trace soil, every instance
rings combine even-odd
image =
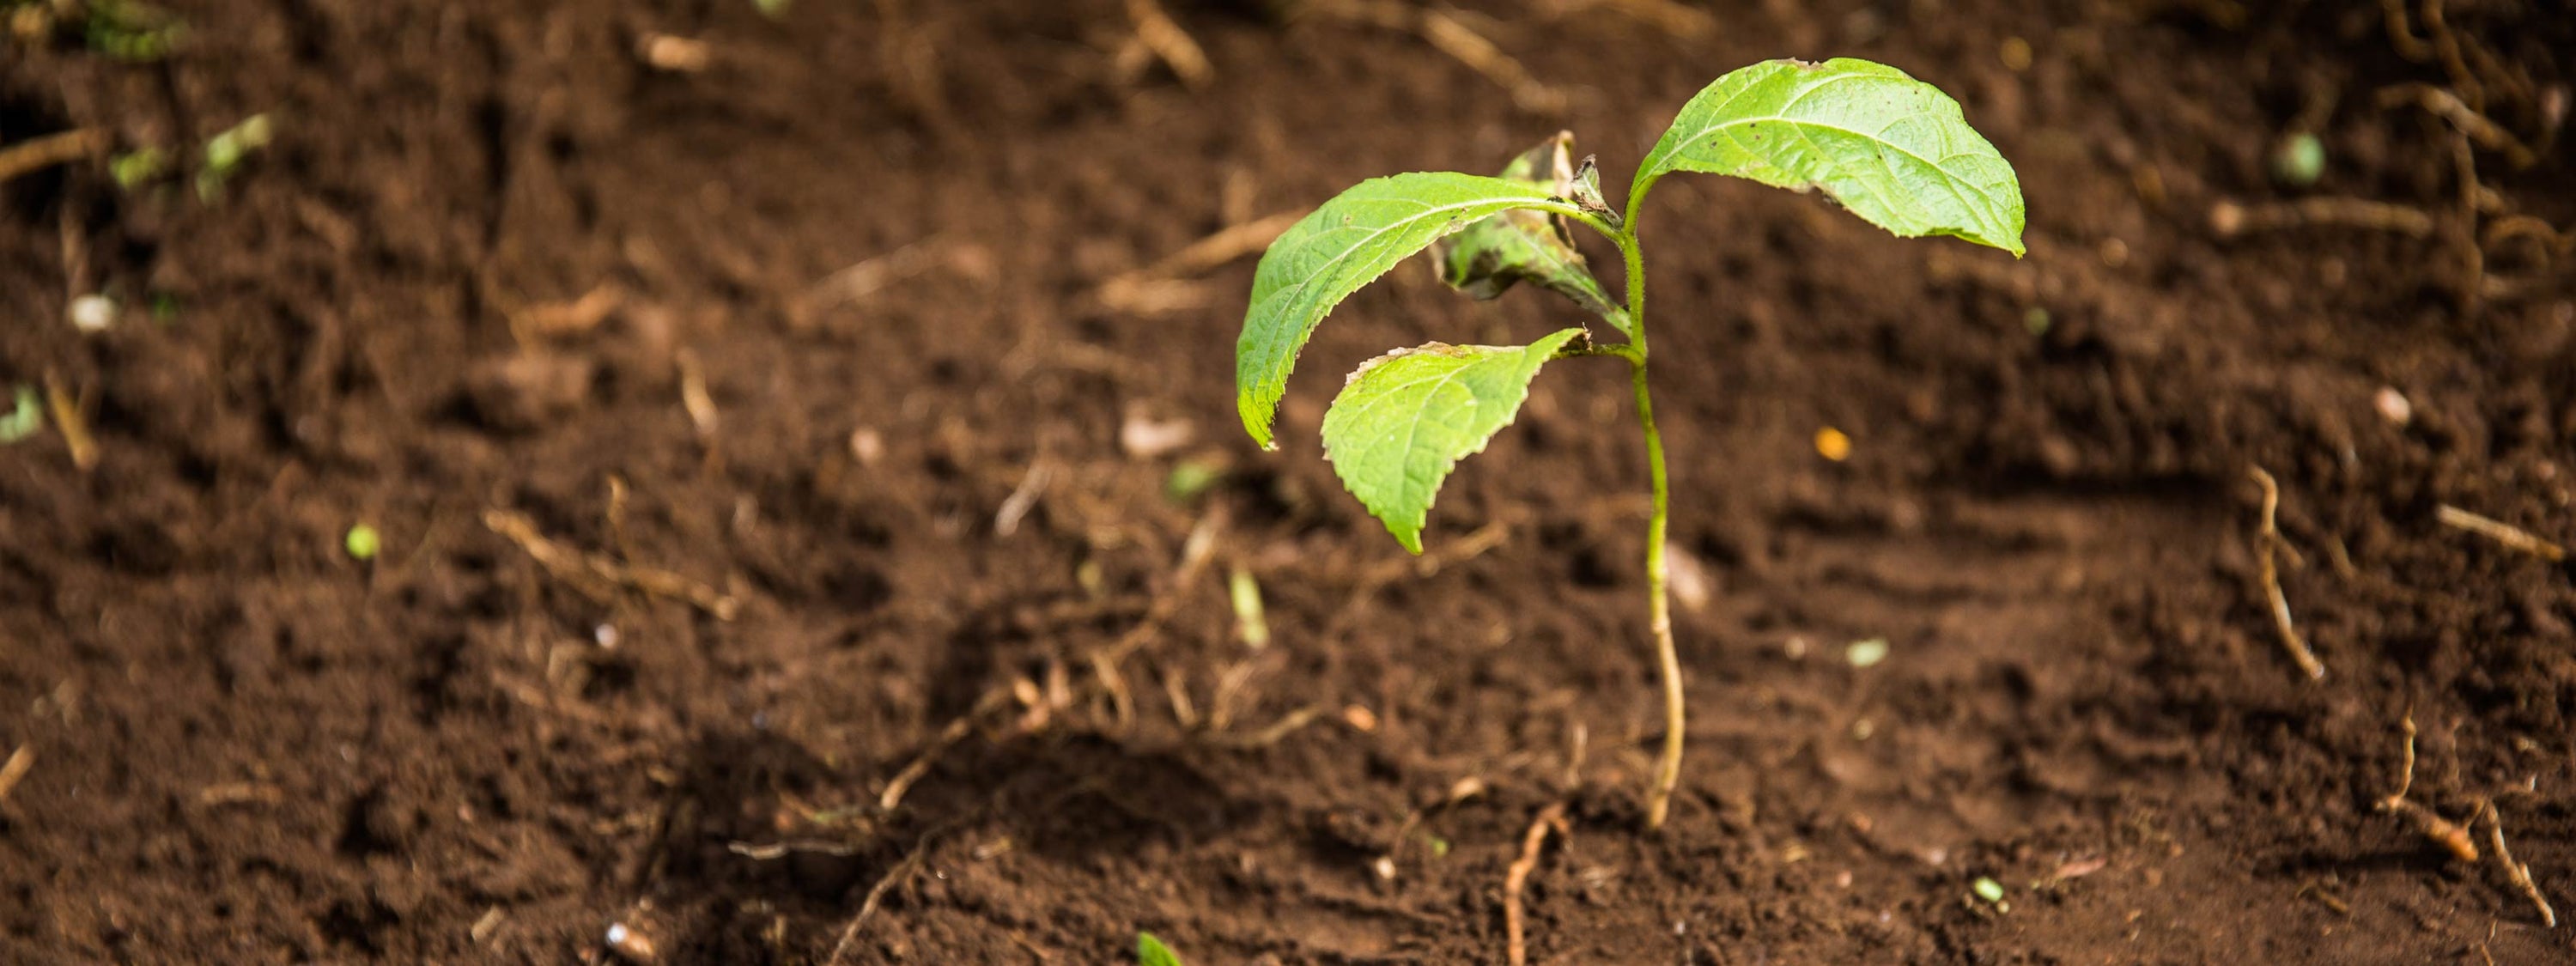
[[[87,426],[86,470],[58,425],[0,450],[0,753],[0,960],[15,962],[1116,963],[1151,929],[1196,963],[1499,963],[1504,877],[1535,814],[1569,803],[1525,890],[1534,963],[2553,963],[2576,958],[2475,832],[2474,864],[2384,811],[2417,729],[2410,800],[2456,822],[2492,810],[2544,896],[2576,902],[2576,571],[2439,521],[2444,505],[2576,541],[2576,251],[2576,179],[2559,140],[2576,19],[2546,0],[2416,4],[2395,33],[2378,3],[1733,3],[1702,32],[1644,2],[1479,2],[1452,13],[1562,97],[1532,110],[1413,31],[1243,2],[1162,0],[1213,67],[1195,87],[1142,54],[1122,2],[797,3],[773,20],[745,1],[171,2],[188,30],[165,60],[114,61],[61,23],[0,41],[0,143],[92,126],[128,149],[190,146],[263,111],[275,137],[203,200],[186,173],[123,190],[96,157],[0,184],[0,382],[61,389]],[[1953,92],[2020,171],[2030,207],[2029,257],[1887,236],[1811,198],[1711,178],[1668,180],[1647,215],[1662,422],[1672,449],[1691,751],[1670,827],[1642,833],[1639,793],[1661,726],[1642,614],[1643,462],[1617,364],[1572,359],[1543,376],[1521,421],[1450,481],[1417,562],[1337,487],[1314,436],[1339,373],[1394,345],[1527,341],[1576,311],[1542,292],[1471,304],[1410,265],[1347,303],[1308,351],[1271,454],[1234,427],[1230,357],[1252,261],[1104,288],[1201,238],[1394,170],[1488,169],[1563,126],[1619,180],[1688,94],[1729,68],[1782,54],[1882,59]],[[2326,674],[2311,681],[2286,656],[2262,585],[2258,466],[2278,478],[2281,591]],[[2309,197],[2383,201],[2426,223],[2271,225],[2262,206]],[[2467,148],[2420,91],[2450,90],[2533,152]],[[2325,175],[2303,191],[2268,174],[2274,144],[2296,129],[2322,137]],[[1233,574],[1258,582],[1270,639],[1248,647],[1227,601]],[[102,333],[65,323],[72,297],[101,290],[123,307]],[[1182,466],[1222,474],[1203,494],[1165,493]],[[384,535],[372,561],[342,549],[357,522]],[[1812,442],[1829,425],[1854,441],[1838,463]]]

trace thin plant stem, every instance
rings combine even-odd
[[[1670,797],[1678,784],[1685,733],[1686,708],[1679,661],[1671,623],[1668,571],[1669,490],[1663,442],[1653,416],[1648,367],[1649,355],[1645,322],[1645,281],[1642,253],[1635,236],[1633,216],[1619,239],[1624,261],[1634,354],[1630,356],[1634,394],[1648,459],[1652,500],[1645,554],[1650,628],[1655,644],[1665,706],[1665,734],[1662,748],[1647,796],[1645,825],[1650,831],[1659,829],[1668,817]]]

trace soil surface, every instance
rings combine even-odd
[[[171,0],[186,29],[161,59],[119,60],[52,4],[14,4],[0,62],[0,144],[89,127],[110,149],[0,184],[0,383],[62,396],[36,435],[0,448],[0,792],[0,961],[38,963],[1117,963],[1151,929],[1196,963],[1500,963],[1505,876],[1535,815],[1565,803],[1523,895],[1532,963],[2563,963],[2576,955],[2495,857],[2494,826],[2550,902],[2576,905],[2576,571],[2441,520],[2445,506],[2576,541],[2576,174],[2562,145],[2576,18],[2556,2],[1786,2],[1506,1],[1370,12],[1161,0],[1210,66],[1194,83],[1156,58],[1121,1],[797,2],[772,20],[746,0]],[[1527,341],[1577,314],[1544,292],[1469,303],[1411,264],[1347,303],[1308,350],[1270,454],[1234,425],[1231,356],[1253,259],[1164,263],[1191,243],[1396,170],[1487,170],[1562,127],[1619,182],[1685,98],[1726,69],[1781,55],[1877,58],[1950,90],[2019,169],[2030,205],[2029,257],[1888,236],[1812,198],[1708,178],[1671,178],[1647,214],[1662,422],[1672,449],[1691,751],[1670,827],[1643,834],[1639,794],[1661,727],[1642,609],[1643,460],[1618,364],[1570,359],[1543,376],[1521,421],[1449,482],[1420,559],[1408,558],[1334,481],[1315,434],[1341,372],[1395,345]],[[2277,584],[2325,674],[2311,681],[2286,654],[2264,586],[2261,468],[2279,481]],[[200,194],[198,145],[256,113],[274,139]],[[2412,720],[2411,805],[2470,827],[2471,863],[2378,804],[2401,784]],[[2323,177],[2301,189],[2272,175],[2275,144],[2302,130],[2322,139]],[[1463,29],[1518,62],[1522,95],[1454,56]],[[120,188],[108,157],[157,145],[181,160],[171,173]],[[1228,604],[1230,580],[1258,584],[1269,643],[1249,647]],[[67,323],[75,295],[116,299],[103,332]],[[382,534],[371,561],[343,549],[356,523]],[[1846,461],[1818,454],[1825,426],[1853,440]]]

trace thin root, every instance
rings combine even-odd
[[[2557,923],[2554,909],[2531,876],[2528,865],[2516,861],[2508,849],[2502,828],[2500,814],[2491,801],[2482,803],[2482,810],[2488,819],[2491,841],[2498,861],[2504,869],[2509,880],[2530,899],[2542,917],[2546,927],[2554,929]]]
[[[1192,280],[1196,276],[1236,260],[1261,252],[1303,215],[1299,212],[1284,212],[1224,228],[1144,268],[1114,276],[1100,284],[1094,295],[1111,310],[1140,315],[1154,315],[1203,307],[1225,294],[1216,285]]]
[[[1187,88],[1201,89],[1214,79],[1214,69],[1200,45],[1164,11],[1156,0],[1127,0],[1128,13],[1135,26],[1138,40],[1158,59],[1168,66]]]
[[[1010,690],[1006,687],[986,692],[972,709],[950,722],[936,739],[891,779],[878,798],[880,811],[892,812],[899,806],[911,787],[924,777],[944,752],[972,733],[976,722],[1009,700]]]
[[[85,128],[53,134],[24,141],[0,151],[0,183],[4,183],[23,175],[105,151],[110,144],[110,132],[96,128]]]
[[[2469,829],[2463,825],[2449,821],[2431,809],[2408,800],[2416,762],[2415,741],[2418,733],[2410,708],[2401,721],[2404,736],[2401,775],[2398,789],[2375,804],[2378,810],[2399,816],[2410,822],[2420,834],[2464,862],[2473,863],[2479,859],[2479,853]]]
[[[2504,155],[2509,164],[2518,169],[2528,167],[2537,162],[2537,155],[2504,127],[2481,113],[2452,91],[2424,84],[2401,84],[2382,89],[2378,95],[2381,105],[2390,107],[2413,104],[2445,120],[2480,147]]]
[[[33,767],[35,756],[31,744],[19,744],[4,763],[0,763],[0,803],[5,803],[16,787]]]
[[[1542,809],[1525,832],[1520,855],[1508,867],[1503,898],[1507,941],[1507,962],[1512,966],[1526,966],[1526,951],[1523,894],[1529,875],[1534,871],[1547,835],[1552,830],[1562,836],[1570,831],[1565,817],[1566,805],[1559,801]]]
[[[99,451],[94,438],[89,432],[83,407],[61,381],[48,371],[44,381],[45,395],[52,416],[65,442],[71,459],[76,468],[84,472],[92,470],[99,461]]]
[[[930,836],[926,834],[901,861],[870,888],[859,909],[845,926],[825,962],[834,966],[844,962],[866,923],[880,906],[887,892],[919,871],[927,855]]]
[[[2311,197],[2295,201],[2245,205],[2230,201],[2216,202],[2209,211],[2210,230],[2223,239],[2249,233],[2303,227],[2324,227],[2382,231],[2418,238],[2430,236],[2437,226],[2431,214],[2417,208],[2366,199],[2341,197]]]
[[[2301,670],[2311,679],[2321,679],[2326,671],[2296,629],[2286,598],[2279,581],[2275,554],[2286,547],[2286,542],[2277,529],[2277,513],[2280,489],[2271,474],[2259,467],[2249,467],[2249,473],[2262,489],[2263,497],[2258,543],[2259,580],[2265,592],[2274,622],[2284,647]]]
[[[2566,551],[2562,546],[2512,525],[2446,504],[2436,506],[2436,519],[2444,525],[2484,536],[2508,548],[2556,562],[2566,560]]]
[[[1566,110],[1568,99],[1564,92],[1535,79],[1522,64],[1458,18],[1440,10],[1421,9],[1388,0],[1337,0],[1307,4],[1307,9],[1341,19],[1412,32],[1438,50],[1479,73],[1509,93],[1518,108],[1534,114],[1556,114]]]
[[[587,595],[606,601],[617,588],[631,588],[650,595],[683,601],[721,620],[731,620],[740,608],[738,598],[675,573],[655,568],[625,565],[601,555],[580,552],[544,536],[527,516],[493,507],[482,515],[487,527],[517,544],[545,569]]]
[[[1307,726],[1325,714],[1327,709],[1320,705],[1309,705],[1290,712],[1277,722],[1257,732],[1242,736],[1219,736],[1211,741],[1218,746],[1236,749],[1255,749],[1274,745]]]

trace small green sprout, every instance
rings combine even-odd
[[[161,178],[169,170],[169,158],[167,152],[159,148],[148,147],[119,154],[110,159],[110,175],[121,189],[129,192]]]
[[[92,0],[87,6],[84,21],[85,41],[90,48],[111,59],[128,63],[151,63],[167,58],[186,34],[186,26],[174,15],[155,6],[133,0]]]
[[[1992,877],[1980,876],[1973,881],[1972,890],[1975,896],[1990,904],[2002,905],[2006,895],[2005,888]]]
[[[2316,134],[2303,131],[2286,136],[2275,148],[2271,158],[2272,175],[2279,181],[2289,186],[2303,188],[2313,185],[2322,177],[2327,162],[2325,148]]]
[[[1164,492],[1166,499],[1174,503],[1187,503],[1223,481],[1225,473],[1224,464],[1210,460],[1191,459],[1182,461],[1173,467],[1165,481]]]
[[[779,19],[784,16],[791,4],[791,0],[754,0],[754,4],[763,15],[771,19]]]
[[[14,406],[9,413],[0,416],[0,444],[13,444],[31,437],[40,432],[44,424],[43,405],[37,390],[31,385],[19,384],[14,387]]]
[[[1185,966],[1181,958],[1160,940],[1150,933],[1140,932],[1138,936],[1137,959],[1139,966]]]
[[[1669,604],[1669,485],[1649,392],[1645,273],[1638,224],[1648,192],[1665,175],[1683,171],[1730,175],[1798,191],[1819,190],[1852,213],[1901,237],[1949,236],[2023,255],[2024,202],[2014,169],[1968,124],[1956,100],[1892,67],[1838,58],[1820,64],[1777,59],[1730,72],[1692,98],[1635,170],[1621,213],[1608,206],[1592,159],[1570,164],[1571,134],[1560,134],[1513,161],[1500,177],[1420,171],[1364,181],[1326,203],[1275,239],[1257,268],[1237,349],[1238,410],[1248,434],[1264,448],[1275,448],[1274,421],[1298,356],[1317,327],[1341,301],[1426,247],[1445,282],[1472,296],[1492,299],[1520,280],[1563,294],[1625,339],[1601,344],[1586,325],[1563,328],[1522,346],[1427,344],[1372,359],[1353,372],[1323,418],[1324,451],[1343,483],[1407,550],[1417,553],[1432,502],[1449,472],[1514,420],[1540,367],[1562,357],[1607,357],[1627,362],[1644,443],[1651,503],[1645,552],[1648,615],[1665,705],[1664,745],[1646,797],[1645,825],[1660,828],[1679,777],[1686,711]],[[1574,224],[1606,237],[1622,255],[1626,298],[1615,302],[1590,273],[1574,242]]]
[[[1270,633],[1266,618],[1261,588],[1253,574],[1245,567],[1238,565],[1233,567],[1229,575],[1229,594],[1231,606],[1236,618],[1240,638],[1246,647],[1255,650],[1266,648],[1270,641]]]
[[[370,561],[381,551],[381,536],[375,527],[365,523],[358,523],[348,530],[344,539],[345,550],[353,558],[360,561]]]
[[[267,147],[272,137],[271,124],[266,114],[255,114],[209,139],[204,148],[204,165],[198,173],[196,187],[201,201],[211,203],[220,197],[226,184],[249,154]]]

